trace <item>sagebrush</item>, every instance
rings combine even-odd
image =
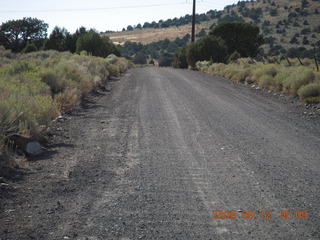
[[[295,60],[290,59],[291,67],[285,64],[286,61],[283,61],[278,64],[257,62],[249,58],[242,58],[236,60],[229,64],[217,63],[212,64],[207,61],[201,61],[196,64],[197,69],[203,72],[227,78],[237,82],[245,82],[249,84],[255,84],[261,87],[281,92],[295,96],[299,96],[302,101],[309,102],[319,102],[320,98],[320,73],[316,71],[315,67],[311,64],[310,60],[306,59],[303,60],[304,66],[299,65]]]
[[[94,57],[84,54],[80,55],[72,54],[67,52],[45,51],[34,52],[26,54],[13,54],[5,49],[0,49],[0,149],[2,149],[6,138],[14,134],[19,134],[31,137],[38,134],[46,129],[52,120],[59,116],[62,112],[67,111],[79,105],[82,99],[95,89],[105,87],[110,76],[118,76],[129,68],[130,64],[126,59],[117,57],[112,55],[107,58]]]

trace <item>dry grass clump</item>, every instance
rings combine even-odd
[[[196,69],[200,70],[205,73],[208,73],[209,65],[210,67],[211,63],[210,61],[198,61],[196,64]]]
[[[301,87],[310,83],[314,82],[315,78],[315,74],[314,74],[313,70],[307,67],[295,67],[287,77],[283,82],[283,91],[292,95],[296,96],[298,91]]]
[[[133,67],[132,63],[131,63],[127,60],[124,58],[119,58],[112,54],[106,58],[107,65],[111,75],[114,76],[118,76],[123,73],[127,71],[129,67],[130,68]]]
[[[82,99],[95,89],[105,87],[110,76],[118,76],[129,68],[130,64],[127,60],[114,56],[112,62],[108,59],[83,55],[75,55],[66,52],[62,53],[54,51],[42,51],[19,55],[14,55],[6,50],[0,49],[0,60],[5,59],[0,65],[0,148],[3,149],[5,139],[14,134],[20,134],[26,136],[34,136],[47,127],[53,119],[57,117],[63,111],[67,111],[79,105]]]
[[[311,83],[302,87],[298,90],[298,94],[300,98],[301,99],[308,103],[319,103],[320,101],[320,82],[316,82],[318,83]]]
[[[280,64],[271,63],[267,64],[259,62],[255,62],[250,59],[239,59],[229,64],[211,64],[206,61],[196,63],[197,69],[203,72],[224,77],[237,82],[242,82],[253,83],[261,87],[278,91],[295,96],[299,96],[303,101],[316,102],[320,96],[319,90],[320,73],[315,71],[314,66],[305,66],[297,65],[291,58],[292,66],[285,65],[284,62]],[[308,62],[305,59],[304,62]]]
[[[210,65],[210,62],[206,61],[202,61],[204,62],[198,62],[196,66],[197,66],[197,69],[203,72],[224,77],[239,82],[244,82],[251,75],[251,69],[250,65],[245,63],[240,67],[236,64],[231,64],[215,63]]]

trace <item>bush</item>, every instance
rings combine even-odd
[[[254,71],[253,72],[252,78],[255,82],[259,82],[260,78],[265,75],[273,77],[275,77],[278,71],[278,66],[275,64],[266,64],[268,65],[261,64],[257,64],[257,65]]]
[[[10,50],[6,50],[1,44],[0,47],[0,58],[8,58],[10,59],[14,57],[14,55]]]
[[[194,69],[197,61],[209,60],[213,62],[225,62],[225,58],[227,54],[227,49],[225,45],[223,40],[220,38],[209,36],[202,38],[195,42],[190,44],[187,49],[187,59],[189,66],[193,67]]]
[[[236,51],[243,57],[254,57],[258,54],[260,46],[263,44],[263,36],[259,34],[259,29],[257,26],[246,23],[240,22],[233,23],[222,23],[215,27],[210,31],[209,35],[213,36],[218,37],[225,41],[225,45],[228,51],[228,55],[230,55]]]
[[[174,62],[174,67],[179,68],[188,68],[187,53],[187,49],[185,48],[181,48],[183,49],[180,49],[176,52]]]
[[[159,59],[159,66],[162,67],[167,67],[172,66],[174,60],[174,56],[169,53],[165,53],[161,54],[161,55]]]
[[[96,88],[105,86],[110,75],[117,76],[121,73],[127,70],[130,66],[129,62],[125,59],[114,56],[105,59],[97,57],[74,55],[70,53],[61,53],[54,51],[42,51],[25,54],[13,55],[4,65],[0,65],[0,149],[3,149],[4,139],[12,134],[18,133],[27,136],[36,136],[40,131],[45,130],[52,120],[59,115],[61,111],[67,111],[78,105],[83,97]]]
[[[28,43],[24,49],[23,48],[22,53],[27,53],[34,52],[38,50],[35,44],[31,43]]]
[[[196,68],[199,72],[200,71],[207,73],[208,71],[209,66],[212,64],[210,61],[198,61],[196,64]]]
[[[288,93],[296,96],[299,88],[312,82],[315,80],[315,75],[312,70],[306,67],[298,67],[294,69],[288,77],[288,78],[284,80],[283,85],[284,89],[283,90]]]
[[[145,54],[141,52],[138,52],[135,56],[133,60],[134,63],[137,64],[146,64],[147,62],[147,58]]]
[[[298,90],[298,95],[300,98],[301,99],[308,102],[319,102],[320,100],[320,84],[318,83],[311,83],[302,87]]]
[[[271,88],[274,84],[274,78],[270,75],[262,75],[259,80],[259,86],[266,88]]]
[[[227,63],[230,63],[242,57],[241,56],[237,51],[236,51],[232,53],[229,57],[227,61]]]
[[[239,82],[254,83],[262,87],[283,92],[295,96],[299,96],[302,100],[311,102],[314,101],[318,101],[319,95],[320,74],[314,70],[309,66],[300,66],[292,59],[290,60],[294,66],[288,67],[286,62],[282,60],[281,64],[270,64],[256,63],[249,59],[241,58],[229,64],[212,64],[208,61],[196,62],[197,69],[203,72],[224,77]]]
[[[119,54],[116,49],[112,42],[108,39],[107,38],[103,38],[97,33],[93,31],[90,31],[90,32],[80,35],[76,43],[76,52],[79,53],[82,51],[85,51],[91,55],[96,56],[102,57],[106,57],[111,54],[114,53],[112,54],[120,55]]]

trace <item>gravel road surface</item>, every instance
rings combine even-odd
[[[117,239],[121,240],[138,239],[291,239],[320,239],[320,114],[307,114],[304,106],[296,102],[256,89],[219,78],[192,71],[150,67],[131,70],[118,81],[112,81],[112,92],[97,95],[82,107],[54,124],[51,131],[52,145],[48,153],[29,162],[29,169],[3,187],[0,199],[0,239],[78,239],[84,240]]]

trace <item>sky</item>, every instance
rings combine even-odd
[[[100,32],[108,30],[117,31],[121,31],[123,27],[140,23],[164,20],[171,18],[183,16],[192,13],[192,0],[109,0],[0,0],[0,24],[6,21],[16,19],[20,19],[24,17],[35,17],[49,24],[48,34],[55,26],[64,27],[72,33],[81,26],[88,28],[93,28]],[[197,0],[197,13],[204,13],[212,9],[222,10],[225,6],[239,2],[234,0]]]

